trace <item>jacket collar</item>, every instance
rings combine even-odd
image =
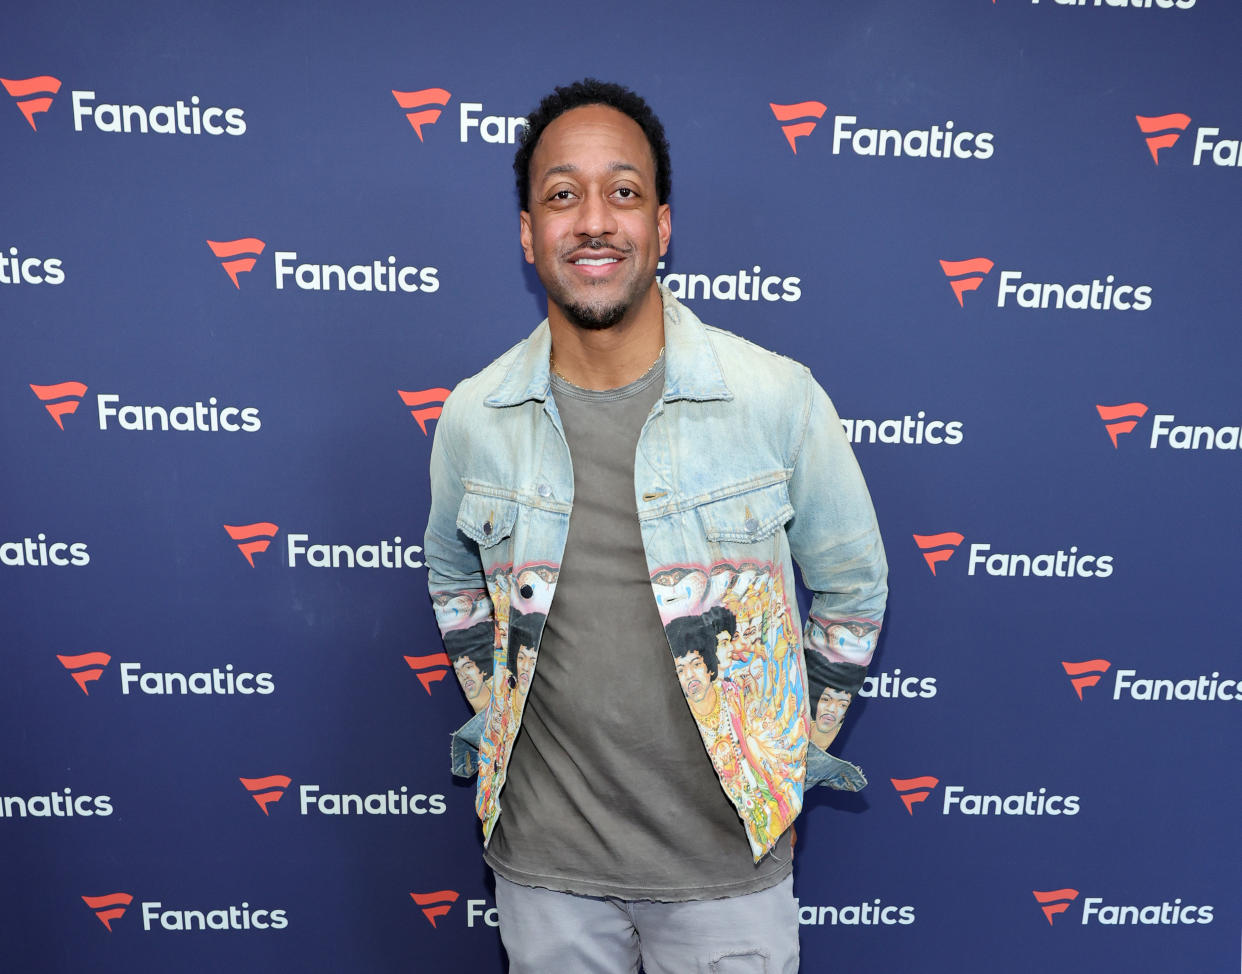
[[[659,285],[663,309],[665,337],[665,380],[663,400],[669,402],[681,399],[696,401],[731,400],[733,396],[726,384],[706,327],[691,310],[679,302],[665,286]],[[549,390],[550,329],[546,318],[518,348],[501,381],[485,399],[485,405],[498,408],[517,405],[530,400],[545,401]]]

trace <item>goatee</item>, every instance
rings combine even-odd
[[[570,322],[580,328],[587,330],[607,330],[620,322],[628,309],[627,305],[619,304],[603,307],[596,307],[583,304],[563,305],[562,310]]]

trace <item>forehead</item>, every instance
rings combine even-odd
[[[647,178],[654,178],[654,160],[650,146],[642,129],[633,119],[618,110],[605,105],[595,104],[571,109],[552,121],[543,132],[532,155],[531,180],[540,180],[559,172],[588,171],[599,168],[607,170],[618,166],[636,169]]]
[[[686,667],[696,665],[706,665],[701,653],[696,649],[684,655],[675,658],[675,665],[678,667]]]

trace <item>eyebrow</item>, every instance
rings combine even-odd
[[[551,167],[544,171],[543,178],[559,174],[571,174],[579,172],[579,167],[572,164],[564,164]],[[613,161],[608,168],[609,172],[614,172],[628,171],[638,173],[642,171],[636,165],[620,161]]]

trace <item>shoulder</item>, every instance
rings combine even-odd
[[[459,381],[445,400],[440,421],[443,426],[459,422],[468,425],[483,412],[485,401],[496,389],[510,372],[515,361],[523,355],[531,339],[527,337],[515,344],[478,372]]]
[[[800,388],[810,377],[810,370],[800,362],[766,348],[748,339],[715,326],[703,325],[730,388],[770,387],[783,388],[792,383]]]

